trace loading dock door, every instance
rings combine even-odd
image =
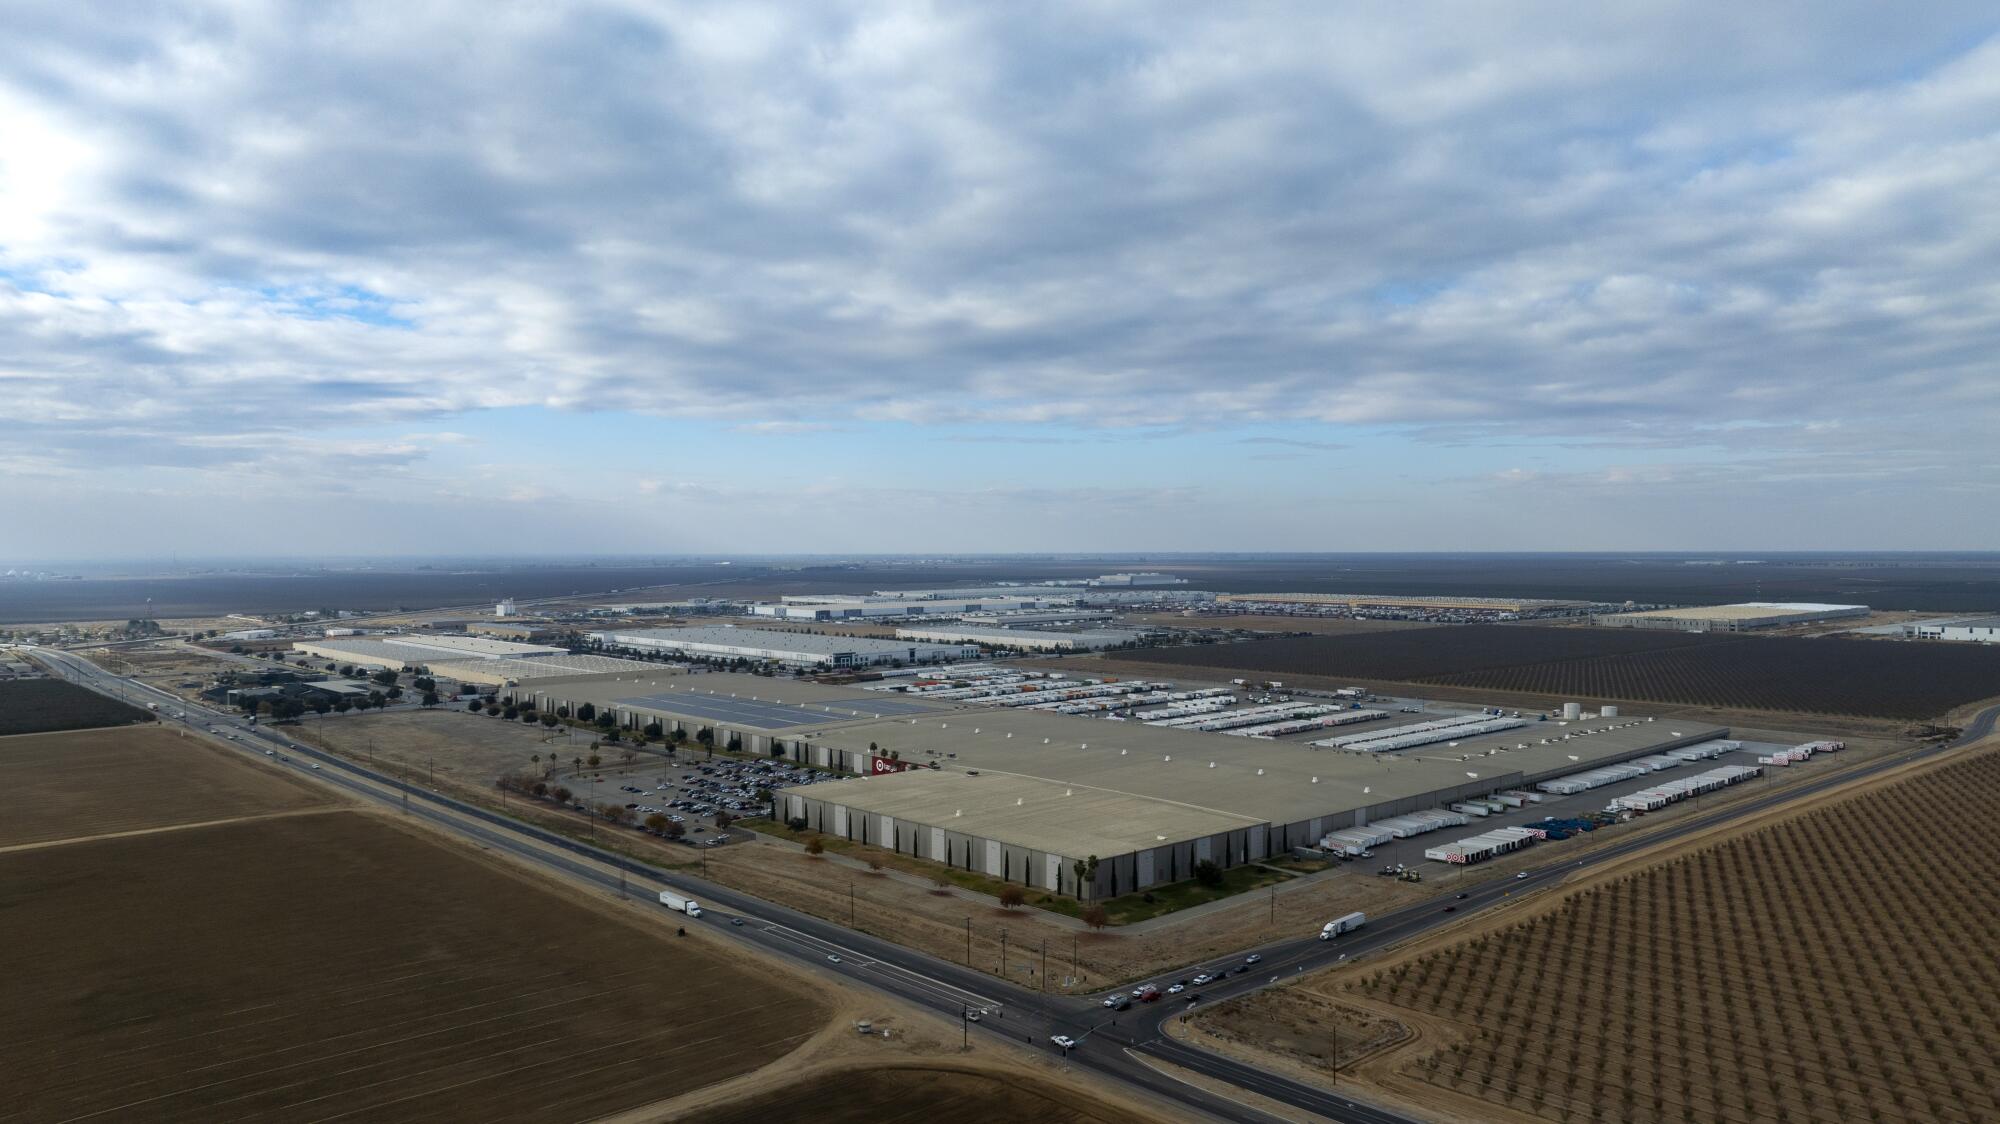
[[[945,831],[941,828],[930,828],[930,849],[927,857],[936,860],[947,860],[946,850]]]
[[[985,844],[986,858],[985,865],[987,874],[997,877],[1002,876],[1002,845],[996,840],[987,840]]]

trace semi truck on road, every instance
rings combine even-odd
[[[1353,912],[1325,924],[1319,934],[1320,940],[1330,940],[1342,934],[1359,929],[1366,921],[1365,913]]]
[[[661,904],[671,910],[684,913],[691,918],[699,917],[703,913],[697,901],[669,890],[664,890],[658,895]]]

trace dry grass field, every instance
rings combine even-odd
[[[440,788],[448,784],[484,795],[501,776],[531,773],[555,755],[565,762],[579,756],[588,758],[591,738],[581,731],[553,733],[539,725],[467,713],[461,704],[428,710],[412,709],[307,719],[298,729],[300,739],[403,777],[420,780],[435,775]],[[602,751],[606,763],[620,760],[615,748]],[[565,764],[562,773],[566,777],[572,770]]]
[[[811,1119],[815,1124],[906,1124],[911,1121],[945,1119],[958,1124],[1143,1124],[1154,1116],[1125,1110],[1100,1100],[1079,1098],[1072,1092],[1026,1076],[913,1066],[848,1070],[829,1074],[803,1084],[782,1087],[702,1112],[704,1124],[771,1124],[775,1121]]]
[[[297,1121],[576,1120],[652,1103],[762,1066],[817,1032],[827,1016],[822,1001],[691,941],[683,942],[398,827],[390,818],[358,811],[210,826],[0,854],[0,942],[18,965],[0,1021],[0,1071],[10,1074],[0,1122],[106,1118],[217,1122],[256,1119]]]
[[[210,743],[160,726],[81,731],[0,738],[0,847],[295,810],[325,805],[330,801],[321,791],[239,760]]]
[[[2000,1038],[2000,891],[1987,868],[2000,847],[2000,750],[1988,749],[1820,804],[1784,821],[1695,847],[1654,866],[1585,883],[1523,917],[1498,920],[1376,967],[1308,980],[1301,998],[1398,1019],[1420,1029],[1419,1041],[1362,1064],[1393,1089],[1437,1090],[1455,1115],[1477,1118],[1752,1124],[1798,1120],[1978,1122],[2000,1120],[2000,1077],[1992,1047]]]

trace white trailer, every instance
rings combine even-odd
[[[692,918],[698,918],[702,913],[702,909],[694,899],[676,893],[670,890],[663,890],[659,895],[660,903],[668,909],[683,913]]]
[[[1328,922],[1323,927],[1318,936],[1319,940],[1330,940],[1345,933],[1355,931],[1364,925],[1367,917],[1361,912],[1353,912]]]

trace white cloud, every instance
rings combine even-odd
[[[885,4],[586,3],[500,8],[438,0],[388,9],[188,1],[131,8],[39,4],[11,14],[0,52],[0,386],[14,421],[8,462],[46,472],[113,461],[238,471],[296,436],[358,426],[406,436],[324,455],[410,464],[459,437],[446,419],[484,409],[631,410],[783,435],[871,422],[1117,429],[1295,424],[1402,429],[1412,440],[1709,450],[1736,424],[1820,435],[1787,451],[1803,463],[1859,447],[1920,472],[1984,445],[2000,418],[1991,356],[2000,353],[1999,44],[1986,5],[1830,4],[1807,15],[1738,4],[1512,5],[1420,19],[1398,4],[1257,10],[1094,4],[986,11]]]

